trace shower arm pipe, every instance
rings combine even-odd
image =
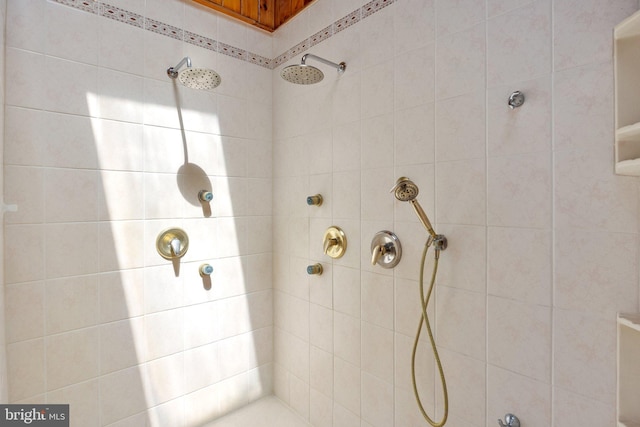
[[[170,67],[167,71],[167,73],[170,77],[175,78],[178,76],[178,72],[181,67],[186,63],[187,68],[191,68],[192,67],[192,63],[190,57],[185,57],[174,67]]]
[[[306,62],[307,58],[311,58],[325,64],[326,65],[331,66],[337,69],[339,73],[343,73],[345,71],[346,67],[346,63],[342,62],[339,64],[332,62],[320,57],[313,54],[304,54],[301,60],[301,64],[306,66]]]

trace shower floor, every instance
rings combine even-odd
[[[277,398],[274,396],[268,396],[250,404],[203,427],[306,427],[310,427],[311,425],[298,416]]]

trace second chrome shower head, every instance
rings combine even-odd
[[[324,64],[336,68],[339,74],[342,74],[346,69],[346,63],[342,62],[338,64],[312,54],[305,54],[301,60],[301,64],[296,64],[285,67],[280,74],[283,79],[289,82],[296,84],[307,85],[317,83],[323,80],[324,76],[323,72],[317,68],[306,64],[307,59],[314,59]]]
[[[192,68],[191,58],[185,57],[174,67],[167,68],[167,75],[174,80],[177,79],[185,86],[193,89],[204,90],[210,90],[216,88],[221,82],[221,78],[215,71],[208,69],[200,69]],[[186,63],[187,69],[181,72],[179,70]]]

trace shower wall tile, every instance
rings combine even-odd
[[[436,212],[437,222],[470,225],[484,225],[487,217],[485,205],[486,201],[486,167],[484,158],[444,163],[437,170],[436,180],[437,186],[437,198],[439,202]]]
[[[388,426],[393,424],[394,415],[393,404],[394,390],[393,385],[363,371],[362,376],[362,418],[370,423],[371,426],[380,427]]]
[[[581,65],[611,60],[613,45],[612,41],[613,35],[612,28],[627,17],[637,10],[638,6],[634,0],[622,0],[613,7],[602,7],[606,3],[601,0],[589,0],[585,2],[577,2],[573,0],[558,0],[553,3],[554,21],[554,49],[555,55],[554,66],[555,70],[562,70]]]
[[[488,293],[503,298],[550,307],[552,295],[552,271],[551,267],[552,247],[551,231],[547,230],[501,227],[488,227],[487,244]]]
[[[583,312],[606,319],[614,319],[617,312],[633,312],[637,309],[638,287],[625,286],[626,283],[638,283],[638,271],[633,267],[638,255],[638,235],[627,233],[609,233],[601,231],[594,231],[586,235],[584,230],[573,228],[563,228],[556,231],[555,251],[560,257],[555,266],[555,304],[558,308]],[[586,242],[601,238],[606,234],[609,236],[603,244],[596,248]]]
[[[575,311],[556,309],[554,313],[554,347],[557,349],[554,354],[555,390],[565,390],[599,402],[603,404],[611,405],[615,404],[616,388],[616,325],[614,321],[605,322],[601,316],[596,316]],[[558,409],[561,413],[570,408]],[[583,349],[577,352],[577,348]],[[589,371],[589,375],[583,374]],[[572,407],[571,412],[576,411]]]
[[[362,85],[370,89],[362,93],[362,118],[366,119],[390,113],[393,111],[393,104],[388,101],[394,97],[394,65],[393,61],[387,61],[367,68],[362,71]]]
[[[548,75],[551,70],[551,2],[547,0],[537,0],[526,6],[514,10],[489,20],[487,26],[487,37],[488,47],[487,51],[488,83],[489,87],[528,80]]]
[[[547,307],[524,304],[497,297],[489,297],[488,304],[488,363],[542,382],[549,385],[551,378],[551,352],[552,338],[551,309]],[[526,354],[513,351],[514,348],[528,348]],[[529,334],[522,334],[518,331],[527,330]],[[509,322],[504,322],[505,318],[509,318]]]
[[[98,276],[82,276],[78,277],[45,281],[45,333],[49,335],[96,325],[99,319],[98,302]]]
[[[553,420],[554,424],[558,425],[568,419],[575,420],[576,423],[595,423],[598,425],[608,425],[616,422],[616,411],[615,404],[611,403],[604,403],[600,400],[591,399],[561,388],[556,388],[553,397],[553,403],[554,409]]]
[[[436,6],[437,21],[436,30],[438,37],[462,31],[482,22],[486,14],[485,9],[485,2],[480,0],[457,0],[453,1],[439,0],[435,0]]]
[[[435,149],[435,107],[433,103],[428,103],[404,110],[395,111],[394,138],[394,156],[396,165],[400,166],[430,163],[434,163]]]
[[[489,186],[487,220],[489,225],[496,226],[505,226],[543,228],[551,226],[551,212],[552,208],[551,181],[552,174],[550,154],[543,152],[523,156],[491,157],[488,161],[488,188]]]
[[[554,122],[554,150],[576,149],[611,148],[611,135],[614,125],[613,92],[613,67],[608,58],[606,61],[567,69],[555,73],[553,94]]]
[[[435,44],[431,43],[423,47],[409,51],[396,57],[396,61],[403,66],[396,68],[394,78],[394,99],[395,111],[417,106],[431,101],[435,99],[434,89],[435,67]]]
[[[74,422],[77,422],[84,426],[91,427],[99,427],[99,420],[96,416],[99,412],[99,383],[96,379],[87,382],[57,390],[48,394],[48,399],[52,402],[68,402],[69,406],[74,408],[73,416]]]
[[[99,373],[99,334],[97,329],[93,327],[76,331],[67,332],[62,334],[50,336],[45,339],[45,350],[47,355],[45,364],[46,372],[46,384],[49,391],[97,377]]]
[[[87,14],[81,11],[52,2],[47,2],[45,11],[47,20],[44,52],[48,55],[88,64],[96,65],[98,61],[98,47],[99,33],[98,16],[93,14]]]
[[[613,162],[613,153],[608,146],[597,149],[558,151],[555,156],[555,207],[557,224],[563,228],[575,228],[604,230],[615,232],[636,233],[638,229],[638,200],[634,197],[637,193],[636,181],[627,177],[613,175],[609,167]]]
[[[436,314],[435,329],[439,345],[447,349],[478,360],[486,360],[486,337],[487,333],[486,320],[489,315],[485,295],[441,286],[437,291],[435,298]]]
[[[45,324],[44,313],[45,301],[44,282],[33,282],[13,285],[9,285],[5,287],[6,314],[6,342],[10,343],[43,337]]]
[[[486,49],[485,32],[485,23],[483,22],[466,30],[440,37],[436,49],[436,100],[445,99],[483,89],[485,82]]]
[[[7,27],[6,40],[7,47],[13,47],[32,51],[43,52],[45,40],[45,33],[40,29],[45,28],[46,16],[45,12],[47,9],[46,0],[28,0],[19,2],[11,1],[7,2],[6,17],[7,21],[12,23],[13,25]]]
[[[144,75],[144,39],[143,35],[138,28],[124,24],[115,20],[101,19],[98,24],[99,26],[98,45],[98,65],[104,67],[123,72],[139,76]],[[126,5],[125,10],[133,11],[133,7]],[[112,0],[109,4],[113,4]]]
[[[433,0],[424,1],[414,0],[397,1],[394,6],[395,10],[394,23],[395,35],[394,33],[395,49],[396,53],[400,53],[418,48],[431,42],[435,39],[435,9]]]
[[[488,371],[488,380],[489,398],[487,412],[487,425],[493,424],[496,419],[503,419],[506,407],[521,419],[537,425],[551,425],[552,406],[551,385],[547,382],[542,382],[490,365]],[[530,405],[535,402],[535,407]]]
[[[8,377],[9,397],[12,401],[19,401],[34,396],[45,393],[45,348],[44,339],[27,340],[7,345],[7,371],[15,374]]]
[[[450,161],[481,158],[485,157],[485,137],[486,118],[485,95],[484,91],[476,92],[436,102],[436,117],[435,122],[436,126],[436,161]]]

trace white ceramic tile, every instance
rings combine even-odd
[[[44,55],[12,48],[7,48],[6,53],[6,67],[5,74],[12,83],[5,88],[5,99],[6,105],[9,105],[40,109],[44,107],[45,103],[44,91],[47,86],[47,81],[40,76],[45,67],[45,57]]]
[[[100,413],[102,422],[108,424],[122,419],[145,410],[146,406],[146,402],[145,391],[142,377],[145,373],[141,366],[134,367],[115,372],[111,374],[100,377],[100,389],[101,393],[100,406]]]
[[[554,46],[554,68],[558,70],[595,62],[608,61],[612,58],[613,40],[612,28],[628,16],[637,10],[638,6],[634,0],[622,0],[613,7],[602,0],[577,1],[573,0],[561,0],[553,2],[554,24],[553,34]]]
[[[47,401],[52,403],[63,402],[67,403],[74,408],[73,415],[74,423],[89,427],[99,427],[99,418],[95,415],[99,413],[99,384],[98,380],[94,380],[82,383],[47,393]]]
[[[174,309],[145,316],[144,323],[146,347],[145,352],[147,360],[152,360],[182,351],[184,347],[183,338],[184,330],[184,312],[180,309]]]
[[[99,276],[100,298],[100,314],[102,323],[138,316],[144,313],[144,277],[142,269],[125,271],[102,274]]]
[[[473,225],[483,225],[486,220],[485,204],[486,198],[485,179],[485,159],[475,159],[444,163],[438,167],[436,172],[437,194],[438,204],[436,208],[437,222]]]
[[[636,311],[638,298],[638,273],[634,265],[638,255],[638,243],[637,236],[632,234],[612,233],[601,231],[593,231],[586,235],[583,229],[557,229],[555,251],[557,259],[555,266],[555,305],[560,308],[586,312],[606,318],[615,317],[616,312]],[[602,239],[605,235],[610,236],[597,248],[587,243],[593,239]]]
[[[362,118],[369,118],[393,112],[393,104],[388,101],[393,99],[394,89],[395,61],[386,61],[362,70],[362,87],[366,88],[362,93]]]
[[[438,284],[449,287],[478,292],[485,292],[486,288],[487,255],[486,242],[486,231],[483,227],[438,225],[436,232],[443,235],[447,238],[448,244],[446,251],[441,254],[438,270]]]
[[[361,313],[361,274],[359,270],[340,266],[333,266],[334,274],[333,280],[334,288],[334,310],[359,318]]]
[[[613,68],[609,62],[605,62],[568,69],[554,74],[553,99],[554,123],[553,129],[554,149],[585,149],[610,147],[614,124],[613,93]]]
[[[360,203],[361,179],[359,171],[357,172],[334,173],[333,192],[334,197],[333,212],[334,218],[360,219]]]
[[[335,125],[341,125],[353,122],[359,119],[362,107],[361,98],[362,91],[369,89],[361,87],[361,73],[351,68],[348,63],[346,72],[336,80],[335,89],[335,93],[332,104],[332,123]]]
[[[496,419],[504,419],[506,412],[516,414],[522,423],[526,422],[538,425],[551,425],[552,406],[551,395],[551,385],[547,382],[539,382],[493,366],[489,366],[487,380],[488,384],[487,423],[491,424]]]
[[[98,46],[97,44],[98,56],[98,63],[100,66],[140,76],[144,74],[144,32],[136,27],[123,24],[123,23],[108,19],[100,19],[98,23],[99,27]],[[128,4],[121,8],[135,13],[133,4]],[[108,3],[114,5],[113,0]]]
[[[131,124],[117,121],[99,120],[92,120],[95,150],[100,168],[103,169],[137,171],[143,171],[145,157],[143,153],[143,126],[140,124]]]
[[[436,0],[436,7],[437,25],[436,29],[438,37],[448,34],[465,30],[481,22],[485,16],[485,2],[478,0],[456,0],[452,1],[442,0]]]
[[[394,119],[393,114],[386,114],[368,119],[362,121],[361,158],[361,166],[364,170],[368,169],[390,167],[389,159],[393,157]]]
[[[334,367],[333,359],[333,355],[313,346],[312,345],[310,355],[310,384],[312,390],[316,390],[324,394],[324,395],[332,397],[334,388],[333,379],[334,378],[333,371]]]
[[[393,215],[394,207],[394,199],[388,193],[386,188],[390,182],[393,182],[393,169],[389,167],[386,168],[363,170],[362,175],[361,202],[361,217],[363,221],[385,221],[389,222]]]
[[[100,327],[100,372],[102,375],[135,366],[141,362],[144,358],[143,350],[141,345],[144,340],[143,334],[145,329],[143,327],[144,321],[142,317],[135,318],[104,324]]]
[[[615,354],[616,340],[616,326],[615,321],[612,317],[604,318],[574,311],[556,310],[554,314],[554,386],[604,403],[611,404],[615,403],[616,385],[616,358]],[[589,371],[589,375],[583,374]]]
[[[62,223],[60,224],[50,224],[45,227],[44,242],[46,257],[45,267],[47,278],[55,278],[73,275],[87,274],[98,271],[99,261],[99,223]]]
[[[6,306],[5,310],[6,332],[6,340],[9,343],[42,337],[44,333],[44,309],[45,305],[44,286],[43,282],[34,282],[15,285],[10,285],[5,287],[5,296]]]
[[[395,38],[395,51],[399,53],[407,51],[427,44],[431,42],[435,39],[435,9],[433,0],[403,0],[395,3],[393,7],[395,10],[394,22]]]
[[[528,5],[514,10],[489,20],[487,24],[487,63],[488,83],[489,87],[510,83],[514,83],[547,75],[551,70],[551,2],[546,0],[532,2]]]
[[[446,377],[449,394],[449,412],[452,416],[452,422],[462,426],[482,425],[485,421],[486,407],[485,409],[486,391],[485,387],[486,379],[486,368],[484,363],[450,351],[442,350],[440,355]],[[440,385],[436,384],[436,408],[442,407],[442,398],[439,389]],[[439,416],[439,412],[437,408],[435,416]]]
[[[143,119],[143,80],[141,77],[105,69],[99,67],[98,74],[98,109],[97,115],[102,118],[137,123],[141,123]]]
[[[553,405],[554,409],[553,418],[554,423],[560,423],[564,420],[571,419],[580,424],[585,425],[592,423],[595,425],[606,425],[615,424],[616,412],[615,404],[604,402],[599,399],[593,399],[556,387],[553,396]]]
[[[6,42],[8,47],[14,47],[44,53],[45,32],[41,30],[45,27],[45,12],[47,7],[44,0],[30,0],[26,1],[12,0],[7,3],[6,16]]]
[[[95,171],[63,169],[46,169],[44,173],[44,202],[46,206],[45,219],[48,223],[59,222],[86,221],[96,221],[98,217],[98,210],[102,196],[99,173]]]
[[[333,427],[333,403],[332,399],[319,392],[312,388],[310,389],[310,415],[309,420],[311,424],[320,427]]]
[[[45,288],[46,308],[45,313],[46,331],[48,335],[95,325],[99,321],[98,279],[96,275],[76,277],[45,281]]]
[[[548,384],[551,382],[551,344],[552,337],[551,308],[520,303],[497,297],[489,297],[487,310],[488,314],[488,360],[491,364]],[[511,321],[505,322],[506,317]]]
[[[444,99],[480,90],[485,84],[485,43],[485,24],[481,23],[467,30],[441,37],[436,48],[436,99]]]
[[[436,305],[436,317],[430,319],[438,344],[443,347],[478,360],[484,360],[486,348],[486,329],[487,307],[484,295],[450,288],[440,285],[435,291],[435,301],[430,302]]]
[[[543,230],[516,228],[490,227],[488,231],[487,255],[488,283],[488,290],[489,294],[525,302],[546,306],[550,306],[552,281],[551,260],[552,243],[550,230]]]
[[[362,279],[361,291],[362,299],[362,320],[370,322],[374,324],[390,330],[393,328],[393,298],[394,292],[393,279],[390,277],[368,272],[362,272]]]
[[[432,102],[435,98],[435,44],[429,44],[427,45],[398,56],[396,59],[401,66],[396,68],[394,78],[394,103],[396,111],[413,107],[418,106],[426,102]]]
[[[47,2],[45,11],[47,19],[46,44],[45,53],[48,55],[90,64],[98,64],[98,41],[99,27],[98,22],[100,18],[96,15],[77,10],[54,2]]]
[[[33,197],[33,191],[38,191],[44,189],[44,176],[42,168],[4,166],[4,178],[5,186],[4,197],[5,203],[18,205],[18,211],[14,212],[6,212],[4,216],[6,223],[39,223],[43,221],[44,213],[44,201],[42,197]]]
[[[360,370],[355,366],[337,357],[334,360],[334,399],[335,403],[343,406],[354,414],[359,416],[361,404],[361,385]],[[344,425],[339,423],[334,422],[334,425]],[[338,416],[342,411],[333,414]]]
[[[361,164],[361,126],[359,121],[357,121],[334,128],[333,133],[333,172],[341,172],[359,169]]]
[[[309,319],[309,338],[312,345],[329,352],[333,351],[333,315],[332,310],[326,308],[315,304],[310,304]]]
[[[488,162],[488,204],[487,221],[489,225],[504,226],[545,228],[551,226],[552,192],[552,182],[551,160],[549,153],[541,152],[523,156],[491,157]]]
[[[21,253],[9,250],[4,251],[4,259],[5,265],[12,267],[6,270],[5,280],[9,283],[12,283],[42,279],[46,276],[43,268],[33,268],[34,265],[44,265],[45,260],[44,255],[45,238],[44,237],[44,228],[39,225],[9,225],[5,227],[4,234],[5,242],[20,242],[21,249],[26,253],[30,253],[28,258],[23,257]]]
[[[484,90],[436,102],[436,159],[440,161],[448,161],[481,158],[485,157],[485,138],[486,119],[485,94]]]
[[[435,151],[435,108],[433,103],[428,103],[419,106],[395,112],[394,137],[394,157],[396,165],[408,165],[430,163],[434,163]]]
[[[4,161],[6,165],[41,165],[43,159],[42,152],[47,140],[44,130],[46,121],[46,113],[40,111],[28,109],[10,107],[6,107],[5,114]],[[9,188],[4,191],[11,191]],[[8,181],[9,185],[11,185],[11,181]]]
[[[52,390],[97,377],[99,373],[100,354],[99,349],[99,330],[94,327],[47,337],[45,341],[46,361],[46,384],[48,390]]]
[[[361,364],[363,373],[370,374],[388,383],[392,383],[394,379],[394,332],[367,322],[362,322],[362,359]]]
[[[32,396],[44,393],[45,389],[45,351],[43,339],[37,339],[15,343],[7,346],[7,370],[13,374],[8,377],[9,400],[13,402],[28,398]]]
[[[49,113],[43,116],[44,121],[41,130],[44,139],[41,150],[42,158],[42,165],[58,167],[89,169],[97,169],[100,164],[96,147],[96,130],[99,125],[95,120],[86,117],[64,114]],[[57,173],[64,173],[62,170]]]
[[[393,386],[389,383],[383,381],[378,378],[367,373],[363,372],[362,375],[362,418],[370,422],[372,426],[381,427],[392,425],[394,417],[393,398]]]
[[[47,110],[65,113],[92,116],[97,116],[99,111],[97,98],[98,88],[98,67],[47,56],[44,62],[44,69],[50,78],[45,80],[45,85],[43,97],[43,105]]]
[[[334,314],[334,355],[354,365],[359,366],[361,358],[361,329],[360,320],[347,315],[336,312]]]

